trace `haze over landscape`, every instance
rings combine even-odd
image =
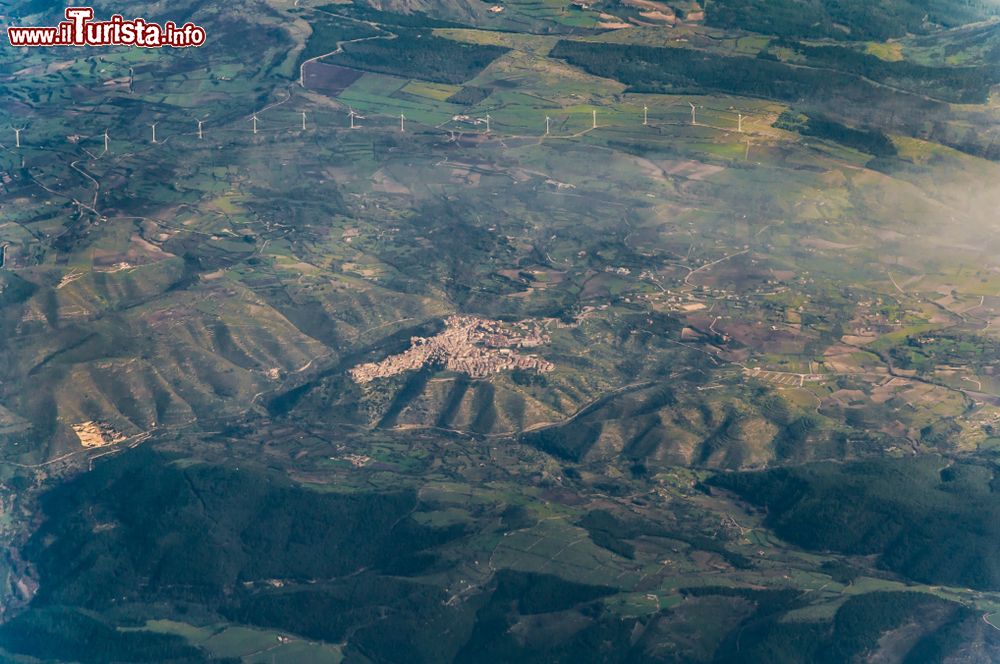
[[[1000,662],[1000,4],[992,0],[261,0],[100,3],[93,15],[204,27],[201,47],[0,47],[0,662],[38,662],[621,662]],[[66,3],[0,0],[4,26],[57,26]]]

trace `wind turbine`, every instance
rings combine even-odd
[[[545,135],[549,135],[550,131],[550,117],[546,115],[545,120],[545,124],[546,126],[545,131]]]
[[[364,118],[354,111],[351,107],[349,112],[350,128],[355,129],[359,128],[355,123],[355,119],[362,119]]]
[[[691,109],[692,119],[691,124],[693,125],[697,125],[696,114],[696,107],[693,103],[689,102],[688,102]]]
[[[258,122],[258,118],[256,114],[253,114],[251,118],[253,124],[253,128],[252,131],[255,136],[258,132],[257,123]]]
[[[405,115],[401,114],[400,115],[400,131],[401,133],[405,132]]]
[[[157,143],[156,137],[156,133],[155,129],[158,123],[151,123],[149,126],[151,127],[152,133],[152,138],[151,142],[154,144]]]
[[[486,125],[486,134],[490,133],[491,129],[490,128],[491,116],[487,113],[485,117]]]
[[[597,119],[596,110],[592,110],[592,129],[596,129],[597,127]]]
[[[199,119],[196,119],[197,124],[198,128],[198,136],[199,140],[203,140],[203,132],[202,130],[203,120]]]
[[[107,153],[109,149],[109,136],[108,131],[109,130],[105,129],[104,134],[104,152]]]
[[[737,113],[738,117],[738,133],[743,133],[743,121],[744,117],[741,113]]]
[[[302,124],[302,130],[305,131],[306,129],[306,114],[303,110],[303,112],[301,112]]]
[[[648,124],[648,106],[644,105],[643,110],[643,126],[647,126]]]
[[[21,148],[20,139],[20,133],[26,127],[12,127],[15,133],[15,138],[16,148]]]

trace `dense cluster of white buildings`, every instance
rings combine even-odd
[[[536,347],[549,342],[542,325],[526,322],[507,325],[500,322],[477,317],[456,315],[446,319],[446,328],[434,337],[412,337],[410,349],[381,361],[358,365],[349,372],[357,383],[366,383],[378,378],[391,376],[432,365],[438,365],[447,370],[464,373],[474,378],[484,378],[502,371],[518,369],[546,372],[555,368],[552,363],[533,354],[518,353],[515,349]]]

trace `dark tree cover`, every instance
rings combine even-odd
[[[890,101],[896,91],[873,84],[868,79],[921,94],[939,94],[944,99],[966,103],[987,101],[991,86],[1000,81],[1000,66],[929,67],[907,62],[887,62],[873,56],[839,46],[813,46],[779,40],[774,44],[796,49],[807,58],[805,64],[782,62],[764,52],[759,57],[725,56],[688,48],[668,48],[640,45],[596,43],[562,40],[551,51],[552,57],[561,58],[594,74],[620,80],[636,92],[670,93],[718,91],[735,94],[791,101],[814,97],[846,97],[878,102]]]
[[[502,570],[495,576],[496,588],[492,599],[506,606],[514,601],[520,614],[527,615],[556,612],[570,609],[581,604],[619,592],[616,588],[576,583],[565,580],[557,576],[547,574]]]
[[[270,590],[255,592],[240,592],[222,610],[223,615],[234,622],[282,629],[311,638],[332,643],[344,641],[349,632],[361,625],[378,621],[388,611],[405,616],[407,622],[421,623],[442,612],[447,598],[441,590],[431,585],[369,573],[363,574],[301,590]]]
[[[632,526],[621,521],[605,510],[595,510],[587,513],[578,525],[586,529],[592,541],[599,546],[626,558],[633,559],[635,554],[635,547],[626,540],[639,536],[642,532],[639,528]]]
[[[889,137],[879,130],[863,129],[855,129],[829,119],[821,117],[811,117],[803,130],[803,134],[828,139],[873,155],[877,157],[891,157],[897,154],[896,148]]]
[[[725,597],[739,597],[753,602],[756,606],[754,617],[759,618],[779,613],[795,607],[796,601],[800,596],[800,592],[793,589],[776,588],[770,589],[761,589],[723,586],[695,586],[679,590],[686,597],[720,596]]]
[[[396,29],[396,38],[381,39],[345,45],[343,52],[324,60],[335,64],[362,70],[449,84],[460,84],[474,77],[497,58],[509,50],[503,47],[490,45],[466,44],[435,36],[428,30]]]
[[[580,461],[587,452],[599,438],[602,428],[601,423],[583,422],[578,424],[574,422],[570,425],[554,427],[548,427],[524,434],[523,438],[526,443],[561,459],[576,461]]]
[[[11,272],[4,272],[0,284],[0,307],[12,306],[28,300],[38,289],[37,285],[29,281],[23,279]]]
[[[632,662],[629,638],[634,621],[621,619],[618,615],[605,613],[595,601],[617,592],[614,588],[573,583],[552,575],[501,570],[491,584],[489,599],[476,615],[475,625],[469,638],[454,660],[459,663],[508,662]],[[511,630],[521,617],[566,612],[574,611],[583,628],[561,639],[527,642],[512,634]],[[566,619],[556,615],[550,619],[557,621]]]
[[[877,2],[862,0],[714,0],[706,5],[706,22],[710,25],[791,37],[885,41],[890,38],[929,32],[937,25],[951,28],[988,17],[988,8],[973,0],[881,0]]]
[[[728,638],[716,655],[715,661],[728,663],[749,662],[764,664],[839,664],[844,662],[865,661],[867,655],[875,650],[883,634],[910,622],[915,622],[927,630],[925,635],[900,655],[905,662],[940,662],[961,644],[953,637],[979,618],[974,612],[960,605],[924,593],[910,592],[873,592],[849,598],[838,610],[832,623],[810,623],[782,621],[780,615],[750,622]]]
[[[0,627],[0,646],[9,652],[46,660],[73,661],[85,664],[105,664],[109,662],[172,662],[190,664],[208,661],[207,657],[199,650],[188,645],[182,637],[142,631],[121,631],[96,618],[74,609],[55,607],[26,611]]]
[[[494,88],[473,86],[465,86],[446,100],[447,102],[469,106],[473,106],[483,101],[492,94]]]
[[[100,608],[121,596],[143,601],[177,597],[214,605],[241,582],[273,578],[308,580],[348,575],[362,568],[378,569],[399,563],[415,553],[454,537],[458,531],[436,530],[419,525],[408,516],[417,505],[413,491],[372,494],[319,493],[294,485],[280,477],[249,470],[231,470],[210,466],[182,468],[151,452],[137,449],[47,493],[42,504],[48,519],[28,544],[27,552],[37,564],[42,584],[35,605],[58,604]]]
[[[873,88],[855,75],[797,67],[768,59],[720,55],[689,48],[671,48],[626,44],[593,43],[562,40],[551,51],[551,56],[562,59],[593,74],[619,80],[636,92],[659,93],[693,93],[709,91],[719,91],[742,95],[794,101],[822,90],[854,87]]]
[[[891,157],[897,154],[896,147],[888,136],[879,130],[852,128],[830,119],[819,116],[806,116],[787,111],[780,115],[774,125],[779,128],[800,133],[804,135],[833,141],[876,157]]]
[[[369,37],[379,34],[376,30],[366,24],[339,18],[322,14],[318,14],[314,20],[310,21],[312,32],[303,50],[299,56],[298,64],[315,57],[335,51],[339,42],[354,39]]]
[[[585,515],[577,524],[586,530],[591,539],[595,544],[626,558],[634,558],[635,548],[628,540],[644,536],[667,538],[686,543],[694,549],[717,554],[734,568],[745,569],[750,567],[750,562],[744,555],[728,550],[721,541],[711,537],[674,531],[647,520],[621,518],[605,510],[593,510]]]
[[[771,46],[787,48],[795,51],[805,57],[807,66],[823,67],[854,74],[913,92],[930,95],[946,101],[958,103],[987,103],[992,86],[1000,82],[1000,66],[992,65],[933,67],[919,64],[906,60],[890,61],[847,47],[828,45],[814,46],[788,40],[780,39],[771,42]]]
[[[950,462],[934,455],[917,458],[861,461],[842,465],[820,464],[758,472],[717,475],[709,483],[731,490],[768,511],[766,523],[785,539],[808,549],[862,555],[878,555],[881,565],[914,581],[984,589],[1000,589],[1000,497],[995,491],[994,468],[981,462]]]

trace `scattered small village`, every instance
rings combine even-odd
[[[380,361],[358,365],[349,372],[356,383],[363,383],[432,365],[439,365],[446,370],[464,373],[474,378],[483,378],[504,371],[517,369],[545,372],[555,369],[552,363],[533,354],[518,353],[514,349],[538,347],[549,342],[544,326],[536,322],[526,321],[510,324],[478,317],[455,315],[445,320],[446,326],[442,332],[432,337],[413,337],[408,350]]]

